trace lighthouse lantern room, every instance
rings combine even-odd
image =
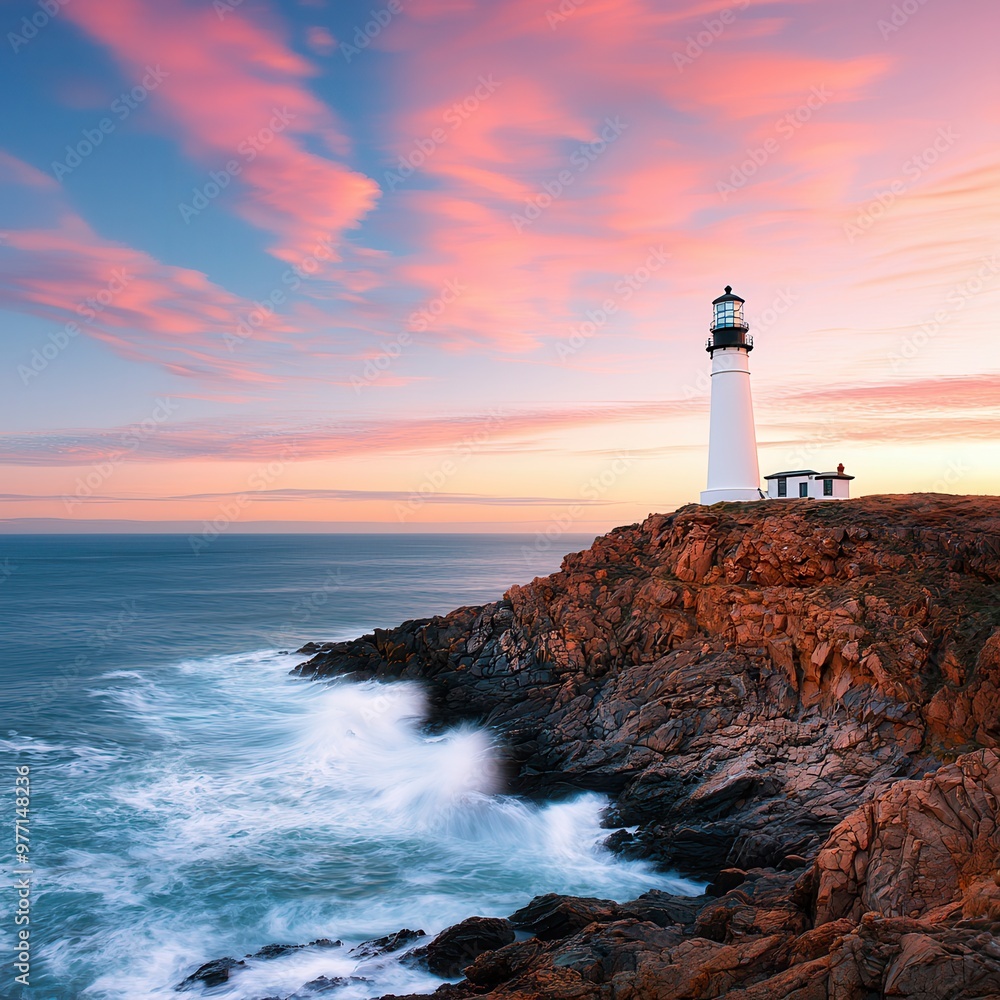
[[[750,382],[749,355],[754,347],[744,313],[745,300],[733,293],[729,285],[723,295],[713,301],[713,317],[706,347],[711,359],[711,405],[708,478],[706,490],[701,493],[701,504],[711,504],[721,501],[741,501],[762,499]]]

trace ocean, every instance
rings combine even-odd
[[[433,737],[422,729],[423,693],[415,683],[308,682],[288,675],[304,641],[352,638],[370,629],[497,599],[508,586],[556,570],[562,553],[589,545],[590,536],[564,536],[547,549],[529,535],[288,535],[222,535],[196,555],[181,535],[0,536],[0,631],[4,645],[0,752],[4,753],[4,894],[0,996],[52,1000],[141,1000],[179,996],[174,987],[204,962],[227,956],[245,960],[227,983],[204,994],[226,1000],[289,996],[320,975],[347,981],[328,996],[348,1000],[436,989],[442,980],[391,955],[365,958],[348,954],[359,942],[410,927],[432,934],[470,915],[504,916],[546,891],[628,900],[653,887],[695,893],[701,887],[638,862],[621,861],[602,848],[602,797],[590,794],[541,806],[501,793],[492,766],[496,735],[466,725]],[[18,805],[27,806],[23,858],[30,868],[30,925],[16,924],[15,821]],[[301,944],[323,938],[343,941],[343,947],[298,949],[268,960],[246,958],[270,943]],[[14,982],[17,934],[29,929],[30,988]],[[28,773],[30,799],[21,781],[15,798],[15,776]]]

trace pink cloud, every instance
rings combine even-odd
[[[102,238],[61,201],[58,185],[44,173],[5,154],[0,154],[0,185],[16,196],[32,189],[44,192],[51,220],[47,227],[6,231],[0,247],[0,304],[64,325],[53,333],[69,338],[82,335],[101,341],[129,360],[159,364],[174,374],[253,383],[271,380],[250,349],[231,350],[228,343],[255,305],[214,284],[200,271],[161,263],[147,253]],[[255,341],[272,340],[290,327],[277,315],[253,330]],[[23,359],[22,381],[28,384],[40,373],[33,355]]]
[[[219,18],[209,4],[76,0],[66,9],[87,32],[109,47],[129,75],[158,62],[170,75],[150,98],[198,162],[213,170],[279,106],[295,116],[238,178],[240,215],[275,235],[274,252],[288,260],[315,236],[366,222],[410,249],[397,254],[353,249],[318,280],[295,308],[300,346],[319,356],[366,356],[362,345],[397,329],[415,303],[431,299],[452,279],[466,290],[430,324],[431,347],[501,354],[542,363],[609,298],[616,304],[616,317],[568,368],[596,371],[618,336],[648,346],[677,336],[703,313],[707,293],[730,280],[761,309],[777,283],[816,292],[810,314],[841,330],[859,353],[870,350],[852,317],[842,316],[847,291],[907,295],[906,304],[862,313],[873,333],[911,308],[915,323],[923,319],[920,291],[962,271],[992,229],[996,161],[966,169],[978,150],[948,152],[947,169],[960,180],[949,189],[929,172],[862,243],[847,243],[842,224],[934,134],[927,117],[952,112],[995,122],[991,102],[937,72],[932,113],[906,96],[927,79],[926,40],[935,35],[930,7],[907,28],[907,45],[883,44],[869,5],[851,0],[836,8],[810,0],[783,0],[767,5],[731,3],[736,16],[689,64],[674,61],[724,6],[710,0],[587,0],[579,5],[451,0],[409,6],[372,44],[392,55],[373,97],[386,192],[370,218],[376,184],[344,165],[350,146],[332,111],[309,90],[314,67],[245,7]],[[756,146],[777,135],[778,147],[729,198],[716,189]],[[626,298],[615,288],[661,246],[671,260]],[[777,122],[803,103],[815,86],[830,94],[802,127],[778,135]],[[411,177],[390,185],[385,177],[438,131]],[[625,123],[620,136],[601,146],[608,119]],[[572,157],[599,148],[583,170]],[[514,221],[533,206],[540,210],[525,226]],[[413,384],[402,368],[388,384]],[[498,84],[480,97],[483,79]]]
[[[707,398],[638,401],[542,409],[524,409],[441,417],[395,416],[364,420],[315,421],[307,425],[278,424],[248,430],[241,422],[189,423],[170,422],[142,441],[130,458],[138,462],[172,462],[181,460],[262,461],[293,455],[297,462],[356,455],[387,454],[418,454],[452,448],[474,440],[477,453],[523,452],[543,446],[553,433],[581,428],[669,421],[707,410]],[[811,418],[836,417],[839,440],[901,441],[917,440],[994,439],[1000,410],[1000,373],[962,378],[916,379],[903,383],[762,394],[758,400],[760,430],[802,432],[802,420],[789,424],[788,414],[808,411]],[[101,461],[117,449],[128,427],[109,429],[75,429],[0,435],[0,462],[12,465],[41,466],[75,466]]]
[[[875,413],[891,412],[931,416],[936,421],[940,411],[1000,411],[1000,373],[991,372],[958,377],[911,379],[890,384],[865,384],[831,387],[817,387],[807,395],[816,407],[828,406],[833,409]],[[801,394],[793,392],[789,396],[801,398]]]
[[[326,56],[332,54],[336,49],[337,44],[336,40],[329,30],[321,26],[312,26],[307,29],[306,40],[310,49],[318,54]]]
[[[499,411],[447,417],[389,417],[372,420],[315,421],[307,426],[276,425],[248,430],[242,421],[207,424],[170,422],[143,440],[130,455],[130,460],[140,462],[169,462],[187,459],[217,461],[255,461],[294,456],[295,461],[308,461],[348,455],[365,455],[374,453],[419,454],[475,442],[476,452],[523,452],[535,436],[564,429],[610,423],[652,420],[691,412],[691,403],[675,400],[542,410]],[[0,434],[0,464],[37,466],[75,466],[100,461],[121,449],[121,440],[129,427],[106,429],[71,429],[22,434]]]
[[[788,20],[734,4],[735,17],[691,65],[678,66],[673,59],[721,8],[698,0],[673,6],[642,0],[561,5],[517,0],[505,4],[463,3],[423,5],[408,12],[388,40],[406,83],[386,140],[393,157],[409,156],[421,138],[439,134],[432,151],[422,158],[415,183],[386,184],[385,205],[420,251],[394,269],[402,280],[430,290],[452,276],[470,289],[433,327],[446,346],[530,353],[570,334],[595,303],[614,298],[621,328],[644,340],[661,333],[667,295],[689,285],[693,270],[717,271],[720,260],[734,255],[731,215],[757,211],[777,192],[793,208],[814,206],[818,193],[842,198],[852,179],[852,159],[863,152],[865,141],[842,119],[860,106],[893,64],[886,52],[808,53],[784,38]],[[749,147],[773,133],[783,147],[738,203],[724,204],[716,187]],[[674,259],[638,295],[616,296],[616,283],[642,266],[651,249],[661,247]],[[807,132],[795,125],[789,138],[776,132],[778,122],[817,95],[822,95]],[[787,15],[821,7],[810,0],[776,4]],[[494,91],[477,101],[477,82],[497,81]],[[458,124],[447,116],[456,106],[465,109]],[[610,123],[620,123],[612,141],[606,141]]]
[[[237,211],[244,219],[275,236],[270,251],[282,260],[295,261],[325,239],[340,240],[345,231],[355,227],[376,203],[378,185],[332,157],[345,155],[349,145],[329,108],[306,87],[315,70],[283,43],[276,25],[260,26],[242,9],[221,18],[210,5],[193,5],[182,0],[166,4],[142,0],[77,0],[66,8],[67,17],[112,51],[128,77],[141,78],[149,66],[160,67],[166,77],[149,100],[173,124],[186,151],[208,170],[222,170],[232,160],[239,164]],[[326,147],[327,156],[312,150],[317,142]]]

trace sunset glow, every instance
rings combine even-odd
[[[0,307],[5,359],[0,510],[8,528],[130,522],[317,529],[596,531],[698,500],[707,467],[709,305],[728,283],[747,301],[761,470],[848,467],[854,493],[1000,493],[1000,63],[996,55],[997,8],[987,0],[708,2],[704,0],[399,0],[333,4],[324,0],[64,0],[44,6],[19,0],[2,8],[7,127],[0,145]]]

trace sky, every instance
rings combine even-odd
[[[728,285],[744,298],[756,344],[751,361],[761,472],[846,465],[855,493],[1000,493],[1000,63],[995,52],[1000,15],[993,0],[711,2],[692,0],[9,0],[0,4],[0,82],[6,127],[0,135],[0,530],[186,527],[206,533],[265,527],[344,530],[593,532],[697,501],[707,466],[710,302]]]

